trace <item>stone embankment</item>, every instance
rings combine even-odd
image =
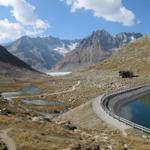
[[[93,109],[94,111],[97,115],[98,116],[106,122],[119,129],[122,130],[129,129],[127,128],[132,127],[141,130],[145,132],[150,133],[150,129],[147,128],[139,125],[123,118],[121,117],[120,116],[120,110],[122,106],[123,105],[139,97],[150,93],[150,85],[143,85],[145,86],[141,86],[125,90],[116,92],[112,94],[108,95],[104,95],[97,98],[96,99],[93,104]]]

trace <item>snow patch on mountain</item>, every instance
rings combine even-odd
[[[56,47],[57,48],[53,49],[59,53],[64,56],[69,52],[73,50],[77,47],[78,43],[79,42],[74,42],[76,43],[71,43],[70,45],[66,45],[63,43],[62,42],[62,46]]]

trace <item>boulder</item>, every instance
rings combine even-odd
[[[119,76],[123,78],[133,78],[134,76],[132,71],[119,71]]]
[[[128,145],[126,144],[123,145],[124,149],[122,150],[128,150]]]
[[[64,123],[63,127],[66,128],[70,129],[68,130],[73,130],[73,131],[77,129],[78,128],[69,121],[65,123]]]
[[[0,114],[3,115],[7,115],[11,114],[11,111],[6,108],[4,108],[0,110]]]
[[[33,117],[30,119],[34,122],[38,122],[43,121],[43,118],[39,116],[40,117]]]
[[[92,150],[100,150],[100,146],[98,145],[94,145],[92,148]]]

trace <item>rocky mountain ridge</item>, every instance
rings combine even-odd
[[[75,48],[78,42],[78,40],[68,41],[70,40],[61,40],[61,39],[50,36],[48,37],[38,37],[34,38],[32,37],[24,36],[7,46],[7,48],[9,51],[10,52],[21,59],[34,68],[38,70],[44,70],[49,69],[64,57],[64,55]]]
[[[118,48],[130,42],[134,42],[137,38],[142,37],[142,34],[138,33],[128,33],[124,32],[120,33],[115,36],[111,35],[111,34],[104,30],[98,30],[94,32],[89,36],[81,40],[63,40],[51,36],[47,37],[37,37],[33,38],[33,37],[24,36],[12,43],[7,46],[8,51],[22,60],[32,67],[38,70],[42,71],[46,71],[51,69],[55,70],[70,71],[95,63],[102,61],[107,58],[112,54],[113,50]]]
[[[111,34],[104,30],[98,30],[94,32],[89,36],[81,41],[76,48],[76,49],[68,53],[64,59],[54,66],[53,70],[70,71],[83,67],[89,65],[102,61],[109,57],[112,54],[113,50],[118,48],[128,43],[132,42],[141,37],[142,37],[142,34],[138,33],[128,33],[124,32],[120,33],[115,36],[112,36]]]

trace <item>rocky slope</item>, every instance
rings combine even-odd
[[[5,76],[15,76],[13,77],[17,76],[16,77],[24,74],[25,75],[26,73],[37,74],[39,73],[35,70],[31,68],[31,67],[21,60],[7,51],[4,47],[0,46],[0,75]]]
[[[119,44],[119,47],[123,45],[127,44],[131,42],[133,42],[137,39],[143,36],[142,35],[141,33],[130,33],[122,32],[118,34],[117,33],[116,38]]]
[[[44,70],[49,69],[55,64],[63,58],[65,54],[75,48],[77,43],[78,43],[78,40],[71,41],[67,40],[63,40],[49,36],[50,37],[46,37],[40,38],[42,37],[33,38],[26,36],[24,36],[7,46],[8,51],[10,52],[21,59],[34,68],[40,70]]]
[[[94,32],[88,37],[82,40],[78,45],[74,51],[72,51],[66,55],[66,57],[56,65],[53,69],[56,70],[70,71],[78,68],[96,63],[103,60],[107,58],[111,55],[113,50],[120,47],[125,44],[135,41],[137,38],[142,37],[142,34],[138,33],[120,33],[115,36],[115,37],[108,33],[107,31],[103,30],[99,30],[95,32]]]

